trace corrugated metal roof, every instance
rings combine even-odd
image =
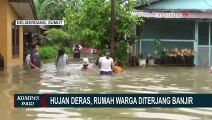
[[[182,10],[199,11],[212,11],[212,0],[163,0],[158,2],[148,5],[150,6],[145,6],[141,9],[145,9],[160,10]]]
[[[198,12],[182,11],[149,11],[137,10],[133,10],[135,11],[131,11],[131,15],[135,15],[140,17],[149,18],[163,18],[170,19],[168,18],[181,19],[212,19],[212,12]]]

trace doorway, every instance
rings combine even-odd
[[[212,57],[211,53],[212,53],[211,49],[212,45],[211,38],[211,23],[209,22],[198,22],[198,66],[203,67],[207,67],[211,66],[212,62]]]

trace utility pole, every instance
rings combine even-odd
[[[111,40],[110,44],[111,50],[111,56],[114,60],[115,54],[115,49],[114,51],[115,43],[115,0],[111,0]]]

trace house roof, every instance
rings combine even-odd
[[[212,11],[212,0],[161,0],[159,1],[154,3],[149,5],[150,6],[145,6],[142,8],[141,6],[141,9],[152,10],[180,10],[197,11]]]
[[[191,11],[187,12],[189,11],[148,11],[138,10],[134,10],[136,11],[131,11],[131,15],[140,16],[138,17],[147,18],[164,18],[179,19],[212,19],[212,12],[205,12]]]
[[[136,8],[138,8],[142,6],[147,6],[151,4],[157,2],[162,0],[148,0],[144,1],[140,0],[137,0]]]
[[[34,5],[33,2],[33,0],[9,0],[9,2],[13,8],[14,8],[16,12],[19,16],[21,20],[36,20],[37,18]],[[39,32],[39,26],[24,26],[24,32]]]
[[[158,1],[153,3],[149,5],[146,5],[135,8],[138,10],[131,11],[132,16],[133,15],[136,15],[140,17],[147,18],[162,18],[187,19],[212,19],[212,0],[160,0]]]

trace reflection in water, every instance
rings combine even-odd
[[[11,120],[16,119],[25,120],[71,120],[95,120],[122,120],[141,119],[143,120],[148,119],[155,120],[159,119],[170,120],[170,119],[177,120],[200,120],[198,119],[208,120],[212,120],[212,108],[153,108],[137,109],[130,108],[126,109],[102,108],[94,108],[90,109],[86,108],[53,108],[15,109],[13,107],[13,94],[18,93],[148,93],[152,94],[159,93],[212,93],[212,74],[208,73],[207,69],[199,68],[169,67],[157,67],[135,68],[131,68],[125,69],[124,73],[112,76],[100,76],[98,69],[88,73],[80,71],[81,64],[70,64],[71,71],[71,75],[62,75],[57,73],[54,64],[46,64],[46,72],[41,73],[21,67],[15,67],[4,71],[0,71],[0,98],[1,102],[0,109],[0,116],[5,120]]]

